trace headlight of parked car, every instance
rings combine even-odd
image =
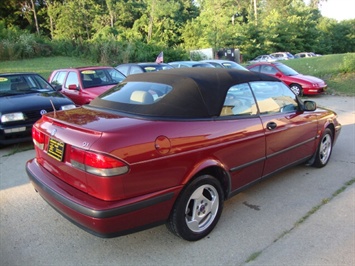
[[[316,83],[311,84],[314,86],[312,87],[318,88],[320,86],[318,85],[320,84]]]
[[[21,112],[17,112],[15,113],[3,114],[1,117],[1,122],[4,123],[8,122],[24,120],[24,114]]]
[[[67,105],[61,106],[61,110],[67,110],[76,108],[77,107],[73,104],[69,104],[71,105]]]

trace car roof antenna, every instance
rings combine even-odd
[[[54,117],[56,117],[56,109],[52,101],[53,100],[50,100],[52,107],[54,111]]]

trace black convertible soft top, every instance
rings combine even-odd
[[[219,116],[222,107],[228,90],[234,85],[255,81],[281,81],[276,78],[264,74],[248,71],[244,71],[232,69],[212,68],[180,68],[155,72],[136,74],[128,76],[122,83],[137,82],[146,82],[166,84],[174,88],[173,90],[160,100],[152,104],[146,105],[138,105],[108,101],[98,97],[90,103],[90,106],[110,109],[137,115],[172,118],[209,118]]]

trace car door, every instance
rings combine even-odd
[[[317,118],[310,112],[305,112],[300,110],[297,97],[283,82],[252,82],[250,84],[256,98],[261,120],[265,134],[266,144],[266,158],[263,176],[270,174],[282,168],[302,161],[310,157],[315,149],[317,132]]]
[[[79,105],[86,104],[83,101],[81,94],[82,89],[81,86],[77,72],[73,71],[69,71],[67,78],[63,87],[63,93],[71,99],[73,100],[75,104]],[[71,88],[73,87],[77,88],[75,89]],[[69,90],[69,86],[71,87]]]
[[[223,162],[229,170],[231,181],[231,190],[236,191],[240,188],[258,179],[262,176],[266,156],[265,151],[265,141],[264,130],[259,116],[254,97],[248,84],[246,83],[236,85],[230,88],[226,96],[220,116],[219,127],[227,137],[225,138],[224,143],[229,147],[226,149],[220,149],[218,157],[223,157]]]

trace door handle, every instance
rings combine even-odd
[[[268,130],[272,130],[276,128],[277,126],[278,125],[274,122],[269,122],[266,127],[267,127]]]

